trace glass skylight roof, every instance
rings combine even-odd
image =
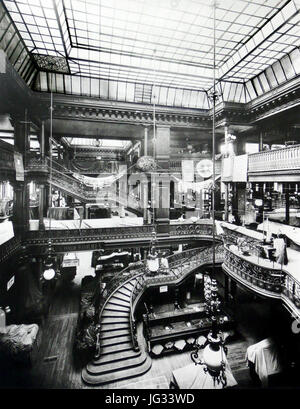
[[[101,81],[111,81],[144,85],[183,90],[207,91],[211,88],[213,80],[213,0],[15,0],[4,0],[5,5],[21,36],[30,54],[43,55],[43,59],[35,57],[36,63],[42,62],[41,71],[55,71],[54,64],[47,66],[45,56],[60,57],[60,68],[64,64],[63,72],[72,76],[96,78]],[[224,0],[218,2],[216,12],[216,79],[226,81],[244,83],[260,74],[277,61],[300,46],[300,2],[291,0]]]

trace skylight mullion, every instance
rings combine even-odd
[[[2,15],[0,15],[0,27],[2,23],[2,22],[5,18],[8,19],[7,15],[6,14],[5,10],[1,4],[0,5],[0,14],[2,10]]]
[[[20,42],[21,47],[20,48],[21,50],[19,54],[18,54],[16,59],[14,63],[14,67],[17,72],[19,71],[20,67],[24,60],[25,59],[22,59],[24,51],[25,53],[25,58],[27,53],[26,50],[26,49],[23,43],[24,42]]]
[[[2,35],[0,39],[0,43],[5,39],[6,35],[9,31],[10,28],[13,27],[12,21],[11,23],[10,21],[7,17],[7,22],[8,24]]]
[[[15,45],[11,50],[9,54],[7,52],[7,55],[12,64],[13,64],[12,59],[13,55],[15,52],[17,48],[21,42],[20,38],[17,33],[16,34],[13,38],[10,44],[13,44],[14,41],[16,41]]]
[[[151,69],[139,67],[137,66],[130,66],[122,65],[122,68],[127,69],[132,69],[137,71],[135,72],[141,71],[145,73],[150,73],[151,75]],[[120,67],[120,65],[112,63],[106,63],[102,61],[100,64],[106,65],[112,67]],[[199,74],[195,74],[192,76],[196,79],[194,80],[203,78],[207,79],[207,77]],[[159,74],[166,75],[173,75],[176,73],[172,72],[164,72],[160,71]],[[190,77],[190,76],[184,73],[180,73],[180,76],[183,77]],[[72,60],[80,61],[83,61],[82,60],[78,58]]]
[[[26,83],[29,78],[31,74],[35,68],[33,65],[34,64],[28,64],[27,69],[26,67],[26,71],[24,71],[23,78]]]
[[[44,8],[41,3],[41,0],[39,0],[40,2],[40,6],[42,10],[44,18],[45,18],[47,28],[49,32],[49,36],[50,36],[52,43],[54,47],[54,49],[56,49],[56,45],[54,41],[54,39],[52,33],[52,27],[49,26],[48,19],[45,12]],[[44,41],[44,36],[42,36],[42,37]],[[52,22],[52,19],[51,20]]]
[[[31,34],[30,29],[29,31],[28,26],[24,19],[23,15],[20,10],[19,7],[18,3],[16,3],[16,7],[21,18],[23,22],[23,23],[25,26],[30,37],[33,44],[34,44],[34,41]]]
[[[30,57],[28,53],[26,53],[26,55],[24,59],[19,68],[18,73],[19,73],[22,78],[23,76],[27,66],[27,63],[30,63],[31,61]]]

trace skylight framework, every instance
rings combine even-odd
[[[152,103],[152,87],[154,82],[158,86],[161,104],[208,109],[207,93],[212,86],[213,74],[213,0],[21,0],[4,0],[5,5],[26,46],[34,65],[38,67],[40,72],[35,83],[36,90],[49,91],[48,72],[55,72],[55,92],[59,92],[146,103]],[[225,0],[218,2],[216,13],[216,64],[219,87],[224,99],[245,102],[259,94],[261,89],[270,89],[297,74],[290,56],[300,45],[300,3],[295,0]],[[276,70],[276,80],[271,76]]]
[[[26,46],[14,24],[7,14],[2,4],[0,2],[0,47],[6,54],[11,63],[15,69],[30,87],[31,86],[38,72],[37,66],[34,63],[33,59],[28,50]]]

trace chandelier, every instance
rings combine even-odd
[[[51,233],[51,226],[52,214],[50,208],[49,216],[49,229],[48,248],[47,246],[45,257],[43,261],[43,271],[41,279],[43,280],[49,281],[53,279],[58,277],[55,270],[56,264],[55,254],[52,246]],[[52,79],[51,75],[50,91],[51,89],[50,98],[50,125],[49,148],[50,154],[49,161],[49,165],[50,169],[49,174],[49,191],[50,195],[49,200],[50,207],[52,203],[52,181],[53,159],[53,146],[52,148],[53,140],[53,100]]]
[[[213,379],[215,384],[221,384],[224,389],[227,385],[227,381],[225,372],[226,368],[226,359],[227,349],[221,333],[218,330],[218,324],[217,315],[220,311],[220,301],[218,295],[217,281],[211,278],[205,274],[204,279],[204,293],[206,308],[206,313],[211,319],[212,326],[205,342],[203,345],[196,344],[196,350],[191,353],[191,358],[196,365],[204,365],[204,372],[209,374]],[[202,348],[203,350],[202,359],[199,358],[199,353]]]
[[[217,315],[220,311],[220,303],[218,295],[217,281],[206,275],[204,282],[204,294],[207,314],[211,319],[211,329],[204,344],[200,345],[196,342],[196,349],[191,354],[192,361],[197,365],[203,365],[204,372],[209,374],[213,379],[215,383],[221,384],[223,388],[227,386],[226,372],[226,357],[227,349],[224,345],[224,341],[218,327]],[[212,170],[213,184],[215,181],[215,107],[218,96],[216,89],[216,77],[215,79],[216,66],[216,0],[213,3],[213,88],[210,96],[213,104],[212,117]],[[214,277],[215,267],[215,188],[211,189],[213,234],[212,245],[213,258],[212,261],[212,274]],[[202,360],[199,356],[200,349],[203,349]]]
[[[152,234],[149,251],[146,261],[146,271],[152,275],[158,272],[158,271],[160,267],[160,261],[158,256],[158,252],[156,247],[157,243],[156,230],[155,232],[155,228],[152,233]]]
[[[136,167],[140,170],[144,172],[150,172],[156,170],[157,166],[157,164],[155,160],[152,156],[142,156],[137,160]]]
[[[56,275],[55,266],[55,262],[54,249],[53,251],[51,239],[49,239],[48,242],[48,247],[46,251],[46,256],[43,262],[43,279],[47,281],[52,280]]]

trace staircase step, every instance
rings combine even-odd
[[[104,311],[118,311],[129,312],[130,310],[130,306],[116,305],[109,302],[108,302],[105,307]]]
[[[101,320],[101,326],[105,325],[116,324],[129,324],[129,320],[130,320],[129,314],[124,317],[102,317]]]
[[[115,337],[116,338],[102,339],[101,342],[101,346],[102,348],[107,346],[120,345],[126,343],[131,342],[131,337],[128,333],[127,335]]]
[[[112,311],[105,309],[102,314],[101,316],[102,318],[107,317],[112,317],[119,318],[128,317],[130,313],[130,311]]]
[[[125,323],[121,323],[123,324],[117,323],[106,325],[105,324],[102,328],[101,326],[101,333],[105,333],[113,331],[113,332],[121,330],[126,330],[130,331],[130,327],[129,322]]]
[[[117,291],[119,292],[117,293],[120,293],[128,297],[129,298],[131,298],[132,292],[132,290],[128,290],[127,288],[123,287]]]
[[[82,378],[85,383],[92,385],[98,385],[105,384],[135,377],[140,376],[146,373],[151,367],[151,363],[152,363],[151,359],[147,356],[143,364],[139,366],[132,368],[123,368],[126,370],[115,371],[107,374],[99,375],[93,375],[88,373],[86,368],[83,369],[82,374]]]
[[[136,280],[131,280],[133,281],[130,281],[124,284],[122,288],[126,288],[131,291],[132,291],[133,288],[135,284]]]
[[[124,351],[128,351],[133,349],[132,344],[131,342],[127,342],[119,345],[108,346],[104,346],[101,350],[101,355],[105,355],[118,353]]]
[[[130,299],[127,298],[126,300],[122,300],[118,298],[115,298],[114,294],[111,298],[110,296],[109,302],[115,304],[113,305],[117,305],[126,306],[130,308]]]
[[[144,354],[137,357],[121,361],[119,361],[98,365],[93,365],[93,363],[87,364],[86,369],[89,374],[99,376],[99,375],[111,373],[117,371],[126,371],[131,368],[134,368],[143,364],[146,360],[147,356]]]
[[[107,363],[121,361],[129,359],[133,359],[141,355],[143,353],[140,351],[134,351],[132,348],[131,350],[121,351],[117,351],[117,352],[113,354],[101,355],[100,358],[96,359],[92,361],[94,365],[98,365],[107,364]]]
[[[114,293],[113,297],[119,300],[126,301],[127,301],[129,305],[130,303],[130,296],[126,295],[125,295],[118,290],[116,293]]]
[[[114,338],[122,336],[129,335],[130,333],[129,327],[128,329],[119,330],[113,331],[107,331],[103,332],[101,331],[100,335],[100,339],[102,340]]]

